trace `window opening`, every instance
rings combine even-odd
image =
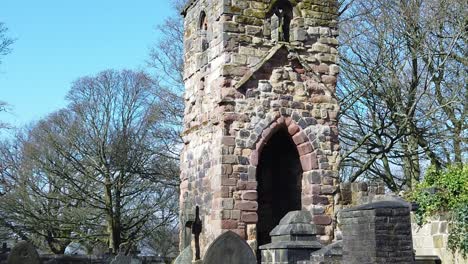
[[[267,14],[267,18],[270,23],[271,31],[271,39],[280,42],[290,42],[290,27],[291,21],[293,17],[292,7],[291,3],[287,0],[277,0],[272,6]]]
[[[204,51],[208,49],[209,45],[208,38],[207,40],[208,24],[208,20],[205,12],[203,10],[200,15],[199,29],[200,33],[201,43],[201,47],[202,51]]]

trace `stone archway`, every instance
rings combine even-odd
[[[302,176],[303,172],[299,154],[297,148],[288,131],[287,127],[284,124],[279,126],[265,144],[260,152],[256,174],[258,185],[257,189],[258,195],[258,206],[257,241],[259,246],[272,242],[268,233],[275,227],[280,221],[289,211],[301,210]]]
[[[253,150],[249,158],[250,165],[255,169],[256,197],[256,214],[254,232],[248,231],[248,240],[254,242],[253,247],[255,249],[264,244],[269,243],[270,239],[269,233],[287,212],[297,210],[311,210],[312,204],[323,204],[326,199],[317,199],[322,197],[320,186],[320,175],[316,180],[313,176],[318,169],[317,149],[313,146],[314,142],[310,141],[308,134],[292,117],[279,115],[268,124],[254,129],[262,132],[253,146]],[[267,208],[270,200],[275,208]],[[268,182],[267,178],[277,179],[273,182]],[[285,169],[277,169],[282,163]],[[285,174],[293,177],[280,177]],[[276,158],[281,161],[276,161],[274,155],[278,154]],[[271,190],[267,190],[269,185]]]

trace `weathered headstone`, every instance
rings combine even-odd
[[[192,263],[193,253],[191,246],[187,246],[180,254],[176,259],[175,258],[174,264],[190,264]]]
[[[206,264],[257,264],[256,258],[253,251],[243,238],[233,232],[229,231],[220,236],[211,244],[206,253],[203,263]]]
[[[7,260],[7,264],[41,264],[41,261],[39,255],[36,250],[34,246],[30,243],[26,241],[22,241],[18,243],[12,248],[10,255],[9,253],[9,255]]]

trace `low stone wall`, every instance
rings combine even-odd
[[[464,264],[468,263],[468,259],[463,259],[460,254],[453,254],[448,247],[448,240],[449,224],[445,216],[441,216],[435,217],[425,225],[421,226],[417,225],[413,214],[412,216],[412,223],[413,245],[416,256],[429,256],[434,255],[439,257],[443,264]]]

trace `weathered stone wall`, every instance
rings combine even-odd
[[[351,264],[372,263],[414,263],[411,231],[410,208],[405,204],[398,202],[382,201],[342,210],[339,215],[341,225],[343,232],[343,263]]]
[[[338,197],[336,197],[337,209],[347,208],[347,207],[365,204],[370,203],[380,198],[385,195],[385,184],[382,182],[369,182],[371,183],[363,182],[355,182],[351,183],[347,182],[345,183],[340,183]]]
[[[454,254],[448,247],[448,239],[449,223],[446,218],[447,217],[441,216],[435,217],[421,227],[417,225],[412,214],[412,223],[413,243],[416,256],[438,256],[443,263],[450,263],[457,264],[468,263],[468,259],[462,258],[461,254]]]
[[[185,15],[185,69],[184,74],[186,86],[185,95],[185,109],[183,138],[185,145],[181,158],[180,212],[181,226],[184,227],[188,221],[194,221],[195,206],[199,206],[203,229],[200,239],[203,246],[220,234],[221,225],[220,218],[212,210],[213,202],[221,186],[222,165],[221,160],[223,133],[220,123],[220,115],[217,101],[220,95],[222,85],[217,82],[223,81],[219,73],[222,62],[222,47],[220,30],[222,25],[219,20],[222,13],[223,1],[198,0]],[[202,22],[200,16],[204,11],[209,26],[206,32],[201,32],[200,27]],[[190,230],[187,231],[181,228],[181,248],[185,247],[186,236],[191,236]],[[210,48],[204,51],[202,47],[202,36],[211,39],[209,44]]]
[[[263,147],[278,129],[286,129],[296,144],[302,166],[302,208],[313,212],[322,241],[330,241],[333,236],[333,196],[336,191],[338,173],[339,151],[337,124],[338,105],[334,95],[338,71],[337,44],[337,3],[333,0],[298,0],[290,1],[293,7],[290,42],[278,43],[271,37],[270,22],[266,17],[269,6],[278,1],[252,0],[199,0],[191,1],[185,12],[185,80],[186,84],[184,130],[183,136],[185,147],[181,157],[181,223],[183,227],[196,206],[199,206],[203,228],[200,238],[202,256],[208,245],[224,231],[231,230],[247,240],[253,248],[257,248],[256,239],[257,209],[257,165]],[[207,28],[200,28],[200,18],[203,11],[208,19]],[[209,47],[204,51],[202,41],[209,43]]]

